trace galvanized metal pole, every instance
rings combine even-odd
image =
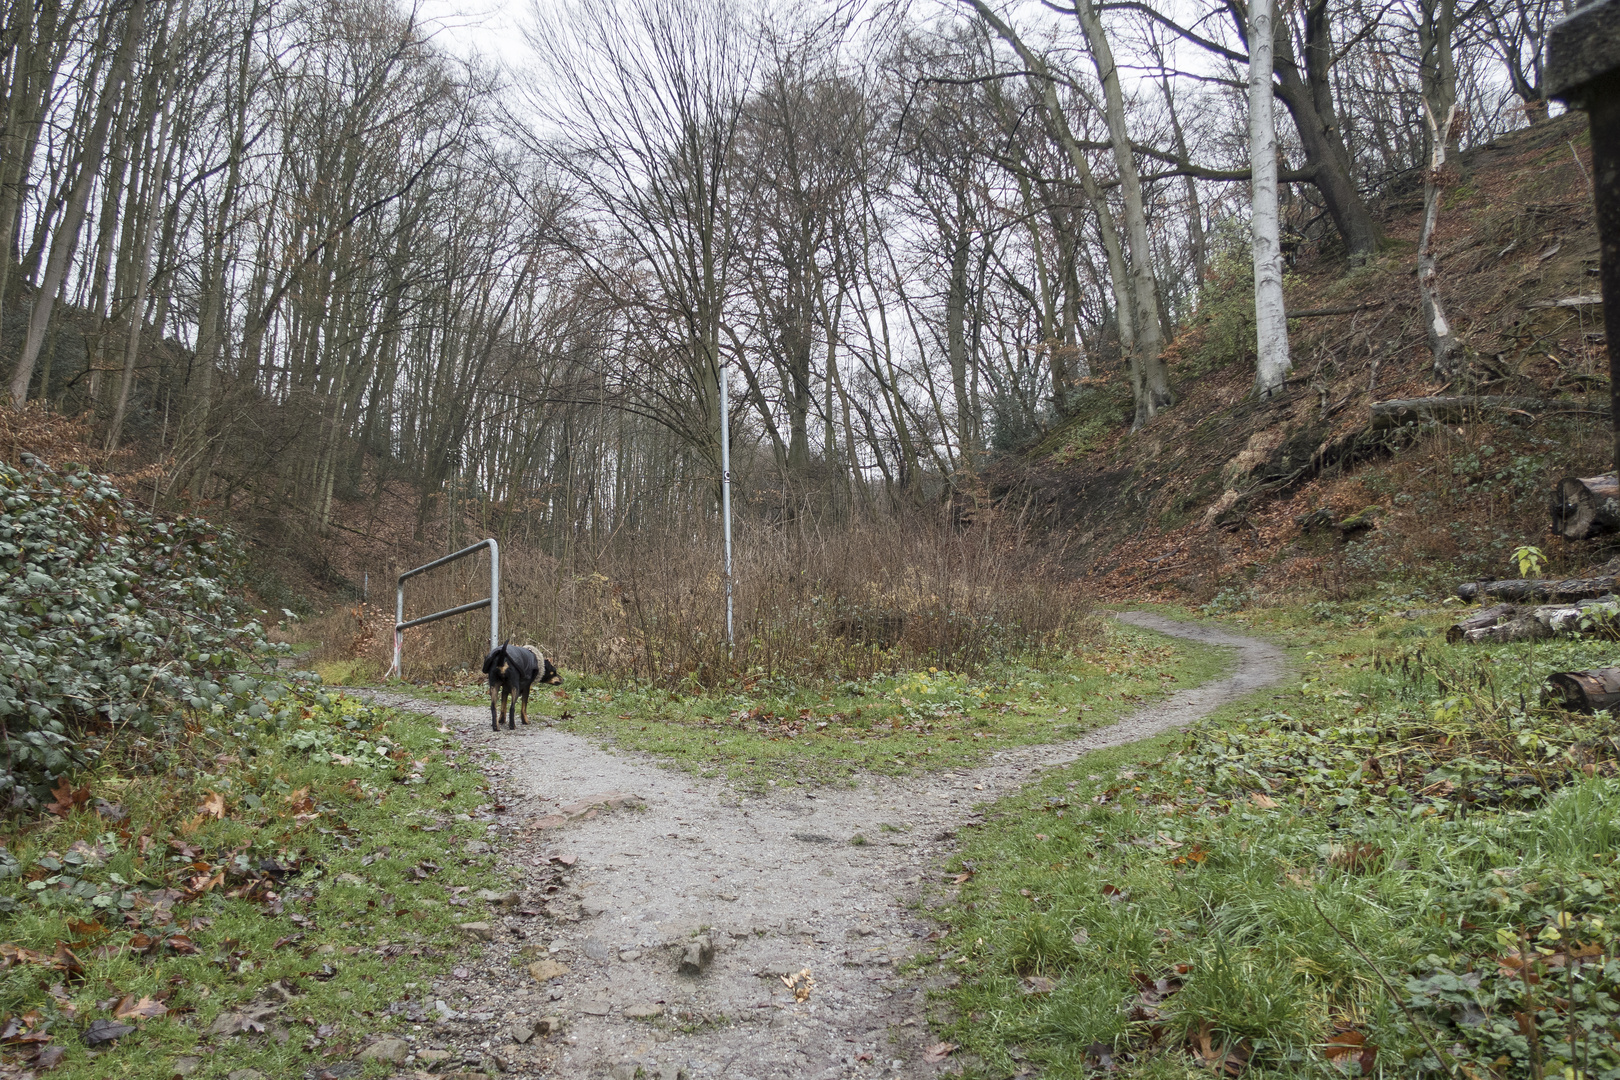
[[[722,361],[719,371],[722,483],[722,510],[724,537],[724,576],[726,619],[726,641],[729,659],[734,648],[733,613],[733,577],[730,475],[728,373],[726,364]]]
[[[401,668],[403,637],[405,576],[400,576],[397,581],[396,598],[396,615],[394,637],[394,656],[391,672],[397,678],[402,678]]]
[[[1620,474],[1620,0],[1592,0],[1555,25],[1548,31],[1548,53],[1545,79],[1548,95],[1588,112],[1593,162],[1593,185],[1600,252],[1600,271],[1611,387],[1611,422],[1614,434],[1614,466]]]

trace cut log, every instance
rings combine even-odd
[[[1620,666],[1598,669],[1554,673],[1548,676],[1549,692],[1543,694],[1543,702],[1555,702],[1567,709],[1587,713],[1613,709],[1620,705]]]
[[[1506,619],[1510,619],[1518,610],[1516,605],[1509,603],[1501,603],[1479,611],[1459,621],[1447,630],[1447,642],[1454,644],[1464,640],[1465,634],[1471,631],[1494,626]]]
[[[1496,625],[1468,630],[1461,633],[1461,640],[1471,644],[1498,644],[1551,637],[1555,634],[1554,628],[1534,615],[1528,613],[1516,616]],[[1565,609],[1571,612],[1575,609]]]
[[[1573,605],[1522,606],[1510,604],[1499,604],[1459,621],[1446,631],[1449,643],[1495,644],[1557,636],[1571,636],[1588,632],[1582,620],[1592,622],[1592,630],[1611,622],[1620,602],[1611,596],[1606,598],[1582,600]]]
[[[1513,579],[1464,583],[1457,586],[1455,592],[1458,597],[1471,602],[1502,601],[1574,601],[1599,598],[1615,592],[1620,578],[1612,575],[1589,579]]]
[[[1550,506],[1552,531],[1568,540],[1579,540],[1598,535],[1620,531],[1620,485],[1614,473],[1587,478],[1567,477],[1560,480],[1554,489]]]
[[[1454,423],[1484,411],[1519,413],[1545,408],[1546,403],[1540,399],[1494,395],[1479,396],[1441,396],[1380,401],[1371,403],[1371,429],[1376,432],[1400,427],[1407,424]]]

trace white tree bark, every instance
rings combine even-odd
[[[1257,342],[1256,395],[1264,401],[1280,391],[1291,368],[1283,291],[1277,183],[1278,169],[1273,107],[1273,0],[1251,0],[1249,27],[1249,135],[1252,181],[1252,254],[1254,274]]]
[[[1459,342],[1449,324],[1440,298],[1438,266],[1434,250],[1434,235],[1446,178],[1445,169],[1457,114],[1456,74],[1452,42],[1456,18],[1454,0],[1432,0],[1420,6],[1418,29],[1423,108],[1430,155],[1424,186],[1424,213],[1418,251],[1418,281],[1422,310],[1432,354],[1433,372],[1437,378],[1450,379],[1457,361]]]

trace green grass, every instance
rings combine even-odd
[[[31,961],[0,970],[0,1012],[67,1051],[52,1076],[72,1080],[171,1077],[177,1057],[201,1057],[195,1078],[223,1077],[233,1069],[256,1068],[269,1077],[299,1076],[312,1065],[351,1058],[363,1036],[409,1030],[400,1005],[408,998],[431,1009],[430,981],[470,951],[454,924],[489,917],[485,903],[470,899],[478,888],[511,889],[496,873],[493,855],[464,853],[464,841],[484,838],[484,823],[469,816],[484,806],[483,782],[434,720],[320,693],[306,695],[302,719],[286,730],[221,715],[188,736],[181,756],[192,764],[153,775],[108,760],[79,784],[87,797],[65,816],[9,828],[0,865],[1,941],[49,955],[65,942],[83,966],[76,974]],[[206,1036],[218,1014],[241,1007],[283,977],[305,991],[271,1023],[268,1035]],[[96,1019],[110,1019],[120,1000],[154,999],[165,1011],[93,1058],[77,1035]],[[97,814],[97,799],[116,805],[127,818]],[[365,1076],[388,1071],[372,1063]]]
[[[562,725],[570,731],[611,739],[617,746],[663,755],[695,773],[724,776],[741,786],[761,788],[792,779],[841,784],[860,772],[898,775],[964,766],[1007,746],[1068,740],[1117,719],[1165,693],[1212,678],[1231,666],[1230,650],[1182,641],[1110,622],[1098,628],[1096,639],[1037,667],[1002,663],[976,679],[930,670],[897,677],[887,676],[822,690],[747,678],[729,695],[684,695],[589,683],[553,693],[547,714],[569,713]]]
[[[1607,664],[1618,651],[1612,642],[1567,642],[1482,649],[1446,646],[1437,635],[1444,616],[1411,621],[1350,605],[1250,612],[1246,621],[1303,641],[1298,681],[1224,709],[1189,732],[1094,754],[989,808],[985,825],[968,834],[955,874],[972,873],[941,911],[949,926],[930,965],[960,975],[939,1019],[949,1040],[960,1043],[969,1075],[1004,1076],[1026,1066],[1048,1077],[1080,1077],[1109,1063],[1127,1077],[1209,1075],[1211,1065],[1262,1077],[1357,1075],[1359,1062],[1386,1076],[1517,1076],[1620,1076],[1615,1031],[1620,983],[1616,936],[1620,791],[1608,718],[1576,719],[1538,707],[1534,692],[1547,671]],[[1523,948],[1535,958],[1529,987],[1502,960]]]

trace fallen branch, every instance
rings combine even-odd
[[[1392,999],[1405,1013],[1413,1028],[1433,1055],[1438,1063],[1453,1080],[1457,1080],[1454,1055],[1443,1055],[1440,1050],[1430,1038],[1425,1028],[1409,1006],[1405,997],[1396,990],[1384,973],[1365,951],[1358,945],[1327,916],[1314,896],[1310,896],[1310,902],[1323,922],[1368,965]],[[1451,1063],[1447,1063],[1447,1057],[1451,1057]]]
[[[1537,301],[1527,304],[1527,308],[1536,309],[1591,306],[1601,305],[1604,299],[1598,294],[1591,294],[1567,297],[1555,300],[1551,299]]]
[[[1478,396],[1438,396],[1408,399],[1393,399],[1371,403],[1371,429],[1376,432],[1415,423],[1453,423],[1483,411],[1520,411],[1545,408],[1547,403],[1539,399],[1502,396],[1482,395]]]
[[[1335,307],[1289,310],[1286,315],[1289,319],[1320,317],[1350,314],[1383,306],[1387,300],[1379,299],[1360,304]]]

